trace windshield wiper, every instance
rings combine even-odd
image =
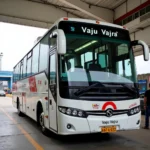
[[[94,93],[93,94],[95,93],[96,94],[100,93],[99,94],[101,93],[102,96],[104,93],[108,95],[114,94],[119,95],[117,94],[121,95],[124,94],[129,95],[133,97],[133,93],[136,94],[137,94],[137,91],[132,88],[131,87],[126,85],[127,84],[121,84],[109,83],[105,83],[97,82],[85,88],[79,90],[74,93],[74,95],[78,97],[84,93],[90,94]],[[99,91],[90,93],[89,91],[93,88],[93,89],[96,88],[96,86],[97,86],[99,85],[102,87],[97,87],[99,89],[105,89],[105,92]],[[114,92],[113,89],[125,89],[129,91],[126,91],[126,93],[124,93],[125,91],[122,93],[118,91],[118,92],[115,90]]]
[[[121,84],[121,85],[129,90],[134,93],[137,94],[137,91],[130,87],[125,84]]]
[[[82,94],[83,93],[88,91],[94,87],[96,87],[98,85],[104,86],[101,82],[97,82],[85,88],[79,90],[74,93],[74,94],[78,96]]]

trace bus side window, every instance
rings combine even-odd
[[[27,76],[30,76],[31,74],[31,64],[32,52],[30,52],[27,56]]]
[[[55,100],[56,98],[56,61],[55,56],[56,58],[55,54],[52,54],[50,57],[50,89],[52,94],[54,98]]]
[[[20,80],[20,63],[18,63],[17,68],[17,80]]]
[[[26,68],[27,57],[25,55],[24,60],[23,65],[24,63],[23,68],[23,78],[27,77],[26,76],[26,70],[27,66]]]
[[[71,70],[69,69],[74,68],[75,64],[75,62],[74,58],[72,58],[68,60],[67,69],[67,70]]]
[[[16,82],[16,66],[13,71],[13,82]]]
[[[125,67],[125,74],[127,78],[128,76],[129,80],[132,75],[131,66],[130,59],[126,59],[125,61],[124,59]]]
[[[124,74],[123,65],[123,61],[121,61],[123,60],[116,62],[116,70],[118,75],[123,76]]]
[[[87,63],[90,62],[89,64],[93,63],[93,59],[92,52],[87,52],[81,55],[81,66],[82,64],[83,68],[88,69]]]
[[[40,48],[39,63],[39,72],[44,70],[47,69],[48,63],[48,58],[49,54],[48,56],[49,48],[49,41],[48,43],[49,38],[49,34],[48,34],[41,40],[40,44]]]
[[[106,68],[107,67],[106,54],[105,53],[102,53],[98,54],[98,61],[102,68]]]
[[[38,45],[34,47],[32,57],[32,74],[38,73],[39,69],[39,43]]]
[[[97,55],[98,59],[98,63],[102,69],[106,69],[108,66],[108,56],[107,52],[104,52],[100,53]]]
[[[23,59],[20,64],[20,79],[24,78],[23,77]]]

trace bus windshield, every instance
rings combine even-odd
[[[63,97],[81,99],[95,98],[99,99],[107,96],[110,94],[111,98],[116,97],[116,96],[121,99],[126,99],[136,98],[137,96],[136,76],[134,58],[132,50],[130,47],[130,40],[124,39],[115,38],[108,36],[109,37],[101,36],[95,36],[80,34],[74,34],[66,33],[67,46],[67,50],[65,55],[59,55],[59,68],[60,90],[63,96]],[[63,91],[68,91],[67,93]]]

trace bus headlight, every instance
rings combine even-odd
[[[72,114],[74,115],[72,116],[76,116],[78,113],[78,111],[77,110],[73,110]]]
[[[70,108],[68,108],[66,112],[68,115],[71,115],[72,112]]]
[[[81,110],[73,108],[62,107],[58,107],[59,111],[64,114],[75,117],[79,117],[86,118],[87,117],[85,112]]]
[[[79,111],[78,114],[79,117],[82,117],[83,116],[83,112],[81,111]]]
[[[129,116],[134,115],[140,112],[140,106],[136,107],[135,107],[129,110],[128,114]]]
[[[66,113],[66,109],[64,108],[63,107],[61,111],[63,112],[61,113]]]

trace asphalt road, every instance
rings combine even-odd
[[[47,137],[42,134],[34,121],[27,117],[20,117],[17,115],[17,111],[14,107],[13,109],[11,102],[11,98],[5,97],[7,98],[0,97],[0,150],[36,150],[34,149],[41,150],[94,150],[146,150],[150,150],[150,130],[145,130],[143,129],[131,131],[126,131],[118,132],[114,134],[105,135],[101,134],[83,135],[63,137],[49,134]],[[142,126],[144,122],[144,116],[142,116]]]

